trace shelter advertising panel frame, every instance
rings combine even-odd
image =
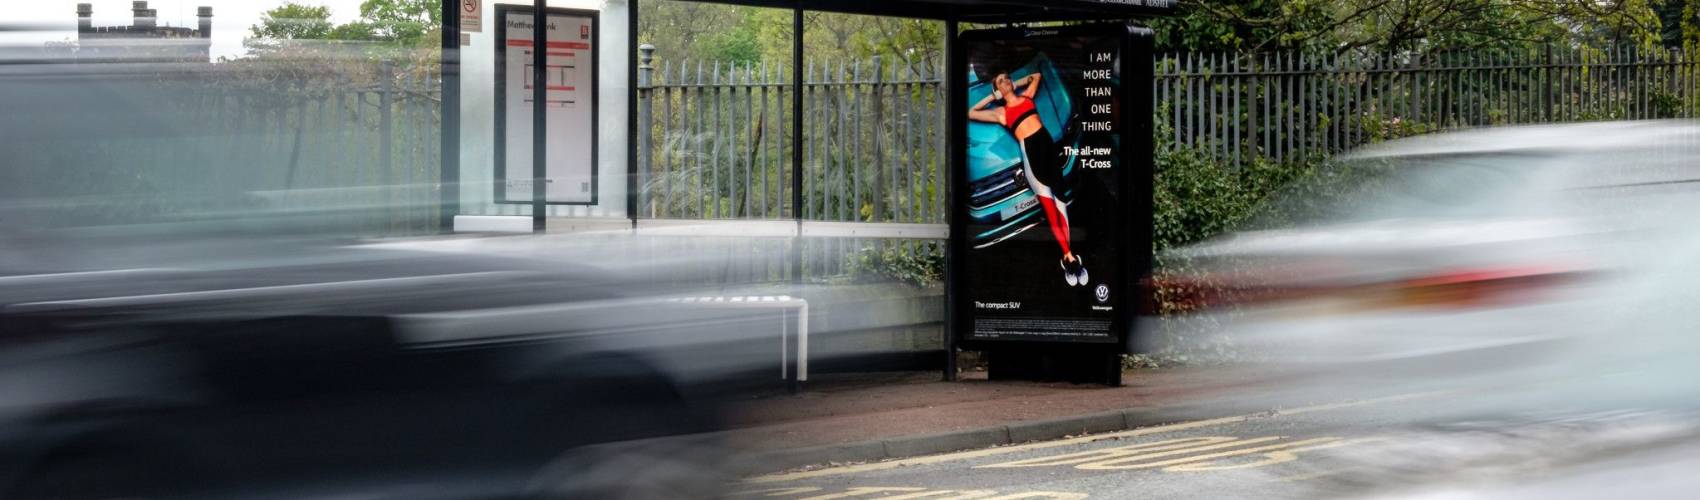
[[[1151,30],[1126,23],[1099,23],[1061,27],[985,29],[956,33],[947,53],[952,96],[949,117],[951,128],[950,187],[951,215],[947,291],[953,349],[1014,352],[1024,350],[1054,352],[1099,353],[1127,353],[1135,335],[1135,318],[1147,295],[1143,282],[1150,270],[1154,161],[1151,82],[1153,77]],[[967,77],[974,61],[968,56],[977,44],[1082,37],[1119,37],[1120,59],[1115,63],[1120,76],[1114,124],[1119,141],[1114,148],[1115,186],[1105,186],[1120,194],[1116,206],[1106,208],[1116,214],[1117,227],[1109,234],[1113,266],[1087,261],[1088,266],[1114,270],[1111,276],[1093,276],[1088,291],[1108,284],[1115,298],[1096,301],[1111,308],[1109,314],[1093,315],[1072,311],[1033,311],[1029,314],[1009,314],[1007,303],[983,300],[988,280],[974,278],[989,268],[976,253],[976,239],[986,222],[976,223],[969,206],[974,195],[970,174],[968,109],[985,96],[967,94],[970,86],[980,85]],[[1108,331],[1089,339],[1050,335],[987,335],[981,318],[995,318],[1007,325],[1007,321],[1041,321],[1060,317],[1064,319],[1094,316],[1108,319]],[[1051,239],[1044,220],[1027,229],[1026,238]],[[1064,278],[1057,261],[1049,266],[1059,287]],[[1105,228],[1100,226],[1093,238],[1104,239]],[[1048,214],[1038,213],[1034,220],[1042,220]],[[1006,308],[986,308],[989,302]],[[1047,119],[1054,128],[1058,121]],[[1077,151],[1086,145],[1073,145]],[[989,71],[1007,72],[1007,68]]]

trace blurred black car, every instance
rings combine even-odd
[[[789,241],[735,236],[717,253],[696,236],[659,244],[604,234],[455,238],[443,215],[512,214],[511,207],[475,202],[499,181],[467,172],[457,185],[440,175],[441,95],[435,51],[338,41],[289,45],[286,57],[199,62],[162,62],[145,51],[103,50],[99,54],[0,45],[0,498],[712,498],[728,459],[711,435],[721,389],[751,380],[773,385],[785,312],[687,303],[690,297],[795,294],[788,282],[763,289],[723,275],[736,265],[782,270]],[[110,36],[104,49],[158,47]],[[455,191],[469,195],[458,206],[443,197]]]
[[[706,344],[733,346],[757,330],[747,313],[670,308],[657,291],[629,279],[562,264],[377,248],[300,243],[283,239],[157,240],[145,245],[83,237],[64,247],[16,236],[1,247],[0,312],[0,497],[11,499],[61,498],[314,497],[356,493],[361,498],[656,498],[711,495],[718,483],[712,441],[700,438],[654,439],[712,430],[713,406],[682,394],[677,373],[646,357],[692,340],[692,356],[718,357]]]

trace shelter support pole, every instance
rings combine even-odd
[[[958,351],[956,342],[962,314],[955,298],[962,291],[954,289],[961,272],[959,255],[965,250],[962,246],[963,221],[958,215],[962,193],[956,187],[954,178],[961,169],[959,145],[965,144],[966,123],[963,110],[967,109],[966,97],[967,77],[959,68],[963,67],[959,50],[959,28],[957,20],[946,20],[945,25],[946,62],[945,69],[947,132],[944,180],[949,207],[947,219],[950,228],[946,256],[946,310],[943,343],[945,354],[944,381],[956,381],[958,373]]]
[[[547,82],[547,17],[546,12],[547,4],[545,0],[533,0],[533,37],[534,43],[532,48],[533,64],[533,86],[532,116],[533,120],[532,157],[532,195],[531,204],[533,233],[541,233],[546,231],[547,219],[546,187],[547,177]]]
[[[642,136],[638,132],[639,123],[638,116],[639,108],[638,101],[640,85],[632,84],[639,81],[639,66],[631,63],[640,54],[638,37],[639,29],[639,0],[628,0],[627,5],[628,32],[627,49],[628,66],[627,125],[627,167],[626,212],[635,231],[639,213],[639,157],[649,158],[651,144],[647,141],[637,142],[636,149],[630,145],[640,137],[647,137],[651,132],[647,129],[650,125],[647,114],[641,124],[646,127]],[[648,68],[648,62],[644,62],[646,74],[653,69]],[[647,87],[649,82],[646,76],[641,86]],[[643,152],[640,156],[638,148],[643,148]]]
[[[461,99],[459,43],[460,31],[460,2],[442,2],[443,28],[441,32],[441,62],[440,137],[439,179],[438,232],[445,234],[454,232],[454,219],[459,211],[460,183],[460,115]]]
[[[791,248],[790,262],[791,266],[791,281],[795,297],[802,297],[801,291],[804,277],[802,228],[804,219],[803,201],[804,125],[803,119],[804,65],[804,33],[805,13],[801,0],[799,0],[793,10],[792,90],[791,101],[792,128],[791,141],[791,201],[792,213],[797,225]],[[794,378],[790,390],[795,393],[798,389]]]

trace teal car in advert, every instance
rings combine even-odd
[[[1015,236],[1042,222],[1043,217],[1038,198],[1030,189],[1024,175],[1021,145],[1007,129],[997,124],[969,121],[967,131],[967,170],[969,191],[970,239],[975,248],[989,247]],[[1027,64],[1009,74],[1010,78],[1017,79],[1039,72],[1044,82],[1034,99],[1036,108],[1045,128],[1058,144],[1078,144],[1078,134],[1073,125],[1075,114],[1074,103],[1050,59],[1041,54]],[[1076,170],[1077,158],[1071,154],[1063,165],[1063,186],[1054,186],[1060,201],[1066,203],[1073,200],[1072,180]],[[972,101],[993,91],[991,82],[971,74],[968,94]]]

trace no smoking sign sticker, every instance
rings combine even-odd
[[[461,3],[460,14],[460,28],[462,33],[482,32],[482,26],[483,0],[457,0]]]

